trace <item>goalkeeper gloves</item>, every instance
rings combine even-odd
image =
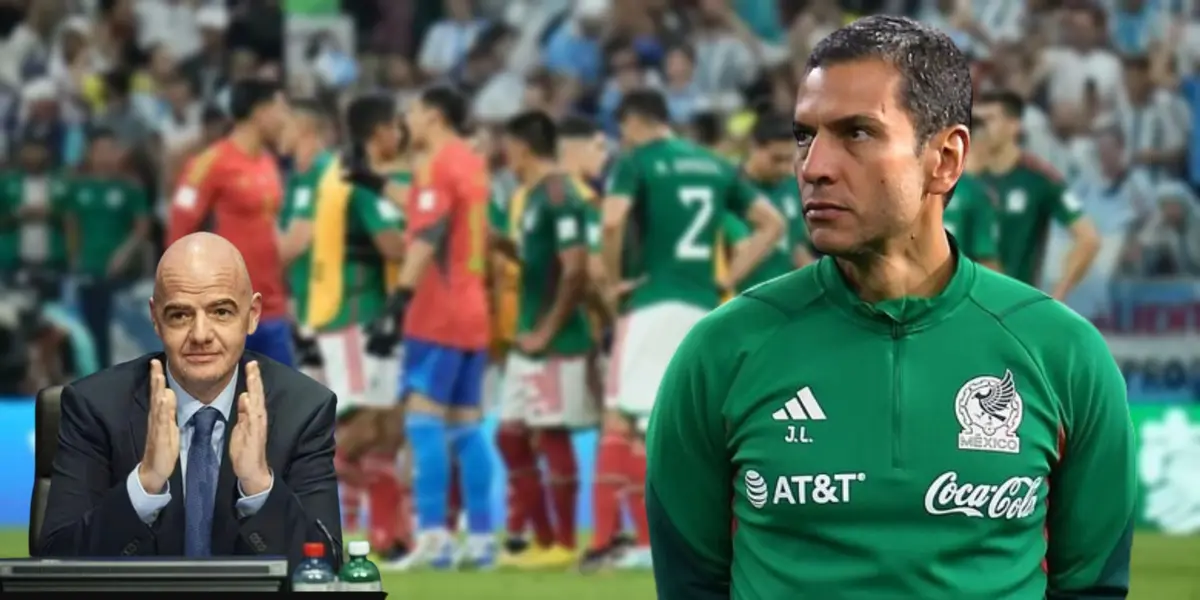
[[[366,325],[365,329],[366,339],[366,350],[369,355],[385,358],[393,356],[402,336],[402,325],[404,312],[412,294],[411,290],[401,289],[393,293],[389,298],[381,314]]]
[[[346,182],[361,188],[369,190],[377,195],[381,195],[388,179],[372,170],[365,148],[362,144],[355,144],[344,158],[343,165],[342,179]]]

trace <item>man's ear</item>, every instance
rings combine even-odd
[[[161,339],[162,335],[160,330],[159,321],[157,317],[155,305],[153,296],[148,301],[149,316],[157,336]]]
[[[932,170],[928,186],[927,193],[933,195],[948,195],[958,181],[965,169],[966,159],[970,144],[970,136],[967,127],[960,125],[955,125],[935,135],[929,142],[934,150]]]
[[[251,300],[249,313],[249,318],[247,330],[247,335],[253,334],[257,329],[261,317],[262,307],[262,298],[260,293],[253,293]]]

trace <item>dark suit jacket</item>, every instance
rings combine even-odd
[[[182,556],[184,552],[184,491],[178,462],[169,482],[173,497],[152,525],[143,524],[134,510],[125,485],[129,474],[142,460],[147,434],[150,359],[165,360],[162,354],[149,354],[74,382],[63,389],[59,438],[47,508],[37,555],[61,557]],[[303,542],[318,541],[337,544],[333,561],[341,561],[340,510],[334,464],[335,396],[331,391],[302,374],[264,356],[247,352],[241,361],[257,360],[262,374],[268,420],[267,460],[274,474],[273,487],[263,507],[254,515],[240,520],[234,508],[239,495],[227,448],[237,417],[236,403],[228,421],[215,500],[211,548],[214,556],[249,555],[287,556],[293,568],[301,559]],[[236,394],[245,390],[244,368],[240,368]]]

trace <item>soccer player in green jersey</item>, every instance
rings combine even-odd
[[[774,115],[764,115],[758,119],[752,132],[752,147],[742,168],[743,174],[772,204],[784,217],[786,224],[784,233],[770,253],[738,287],[743,290],[806,265],[814,260],[807,244],[807,235],[801,210],[797,183],[792,167],[795,155],[795,145],[790,120]],[[742,222],[727,213],[723,225],[724,231],[735,255],[746,250],[747,227]]]
[[[1028,284],[1037,286],[1052,221],[1068,230],[1073,241],[1072,247],[1065,258],[1061,279],[1052,284],[1051,295],[1061,301],[1082,280],[1099,250],[1100,237],[1093,223],[1082,211],[1082,206],[1069,190],[1059,174],[1045,162],[1025,152],[1020,145],[1024,101],[1012,91],[991,91],[983,94],[974,104],[973,129],[977,143],[973,149],[978,155],[978,180],[998,202],[1000,229],[999,261],[1007,274]]]
[[[320,178],[335,155],[328,150],[332,132],[332,124],[324,108],[314,102],[301,99],[289,103],[290,116],[283,143],[283,151],[291,156],[293,169],[286,181],[283,205],[279,215],[282,232],[279,245],[282,262],[287,270],[287,278],[294,316],[301,327],[306,328],[308,287],[310,281],[311,261],[312,220],[315,208],[315,194]]]
[[[1000,270],[998,254],[999,223],[997,217],[996,210],[988,191],[970,174],[964,173],[960,178],[954,190],[952,200],[945,206],[943,218],[945,229],[954,236],[962,253],[978,263],[994,270]]]
[[[587,389],[587,358],[595,342],[583,306],[587,281],[587,204],[572,178],[556,164],[557,139],[554,121],[542,111],[519,114],[507,123],[501,144],[507,161],[525,190],[525,201],[510,233],[519,249],[520,267],[515,347],[507,356],[500,396],[500,430],[497,435],[498,447],[507,464],[523,472],[511,472],[518,503],[530,514],[537,545],[521,556],[520,567],[567,566],[574,561],[578,475],[570,431],[595,426],[600,414]],[[524,460],[522,444],[532,433],[539,458],[546,462],[546,486],[542,487],[538,462]],[[551,499],[551,511],[537,506],[545,497]]]
[[[346,126],[356,151],[345,157],[324,156],[318,170],[297,183],[312,186],[311,210],[293,212],[288,236],[299,226],[308,231],[309,281],[296,282],[305,288],[305,322],[314,329],[324,365],[325,384],[338,396],[338,473],[346,481],[365,481],[371,521],[369,528],[372,546],[385,555],[407,537],[406,522],[398,517],[397,508],[402,493],[396,471],[396,457],[400,445],[401,415],[396,402],[399,363],[394,355],[397,338],[381,344],[372,338],[369,326],[383,315],[388,293],[388,267],[404,257],[403,214],[390,200],[342,181],[342,162],[362,160],[381,172],[400,155],[402,136],[394,100],[383,96],[369,95],[354,99],[346,109]]]
[[[705,148],[670,135],[667,106],[663,96],[654,90],[636,90],[625,95],[618,110],[622,141],[628,149],[614,167],[602,211],[602,251],[610,281],[620,281],[633,273],[641,279],[621,308],[605,392],[608,411],[598,454],[593,504],[595,529],[591,551],[583,558],[585,568],[603,558],[619,524],[618,511],[622,490],[637,530],[637,547],[622,553],[618,567],[649,568],[649,537],[642,498],[645,462],[644,448],[639,438],[667,363],[688,330],[718,304],[722,292],[733,289],[770,251],[783,231],[783,219],[771,203],[741,178],[734,167]],[[746,251],[734,258],[724,281],[714,282],[714,249],[721,215],[729,211],[749,223],[753,230]],[[630,272],[621,271],[627,226],[631,231]]]
[[[124,174],[125,151],[112,130],[96,129],[91,133],[85,173],[70,183],[64,208],[70,260],[75,272],[82,278],[79,294],[83,319],[94,338],[101,367],[111,366],[111,350],[110,334],[113,296],[127,282],[137,254],[141,250],[150,230],[150,210],[145,191]]]
[[[810,239],[824,259],[735,297],[696,325],[675,354],[660,387],[646,442],[650,459],[647,492],[659,600],[746,600],[798,598],[959,600],[1125,598],[1128,584],[1136,486],[1133,435],[1122,375],[1095,327],[1040,291],[971,262],[944,231],[943,208],[961,174],[970,144],[971,84],[967,59],[947,35],[908,18],[873,15],[836,30],[813,48],[801,78],[794,117],[799,154],[796,166]]]

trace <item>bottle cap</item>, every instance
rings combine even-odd
[[[355,541],[351,541],[348,545],[348,552],[351,557],[364,557],[370,554],[370,542],[363,540],[359,540]]]
[[[323,543],[317,542],[308,542],[303,545],[303,553],[305,557],[312,558],[320,558],[324,556],[324,547]]]

